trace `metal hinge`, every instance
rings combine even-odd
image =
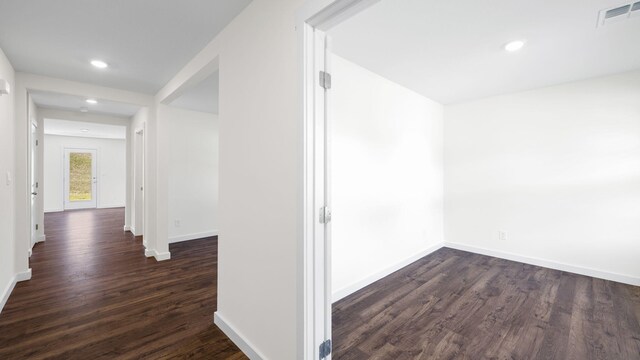
[[[320,71],[319,76],[319,80],[320,86],[324,88],[325,89],[331,89],[332,80],[331,78],[331,74],[328,73],[324,71]]]
[[[39,144],[39,142],[37,139],[36,141],[36,146],[40,145]]]
[[[323,359],[327,357],[331,354],[332,350],[332,344],[330,339],[325,341],[320,345],[319,350],[319,359]]]
[[[331,220],[331,210],[329,207],[325,206],[320,209],[319,222],[323,224],[326,224],[330,222]]]
[[[35,230],[38,230],[39,228],[39,224],[36,224],[35,226]]]

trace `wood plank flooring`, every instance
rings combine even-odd
[[[567,359],[584,360],[593,359],[626,360],[640,359],[640,287],[636,287],[455,250],[444,248],[333,304],[333,329],[334,359]]]
[[[34,277],[30,281],[18,283],[0,316],[0,359],[160,359],[164,358],[247,359],[240,351],[213,323],[213,314],[216,308],[217,290],[217,237],[171,245],[172,260],[159,263],[144,256],[141,240],[123,231],[125,209],[105,209],[101,210],[83,210],[46,214],[45,219],[46,242],[34,246],[31,262]]]

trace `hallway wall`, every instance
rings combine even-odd
[[[14,92],[15,88],[14,75],[14,70],[4,54],[0,48],[0,78],[8,82],[12,90],[12,94],[0,96],[0,311],[1,311],[13,287],[16,271],[14,264],[15,252],[14,221],[14,198],[13,194],[14,158]]]

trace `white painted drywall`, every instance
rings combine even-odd
[[[265,359],[302,359],[301,325],[305,317],[301,307],[300,262],[302,235],[302,203],[303,164],[301,91],[303,75],[300,56],[302,33],[296,31],[296,19],[305,3],[317,9],[332,2],[324,0],[255,0],[239,15],[156,95],[156,101],[163,101],[205,66],[219,57],[220,69],[220,137],[219,158],[220,164],[219,211],[218,314],[234,332],[233,336]],[[163,164],[162,152],[169,140],[163,134],[166,123],[157,113],[158,139],[158,159],[157,208],[161,209],[164,184],[160,182]],[[168,217],[158,214],[157,221],[166,221]],[[157,239],[163,241],[159,224]]]
[[[64,162],[63,157],[65,148],[84,148],[97,149],[97,208],[124,207],[126,202],[126,140],[114,139],[104,139],[62,136],[54,135],[45,135],[44,142],[45,149],[44,160],[44,184],[45,212],[60,211],[64,210]]]
[[[13,181],[14,171],[14,95],[15,85],[13,68],[0,48],[0,79],[7,81],[12,89],[11,95],[0,95],[0,312],[12,288],[16,270],[14,266],[15,262],[14,211]]]
[[[597,271],[640,280],[640,72],[626,73],[475,101],[445,108],[445,237],[448,242]],[[507,240],[499,240],[498,230],[507,231]]]
[[[188,240],[217,235],[218,227],[218,116],[213,114],[188,110],[172,107],[166,107],[166,114],[170,119],[168,126],[171,135],[170,139],[168,193],[168,228],[169,242]]]
[[[388,80],[338,56],[332,56],[331,126],[332,252],[332,290],[335,301],[388,274],[385,270],[394,268],[399,264],[442,243],[443,239],[443,106],[421,95]]]

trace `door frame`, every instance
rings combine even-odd
[[[38,146],[40,146],[40,140],[38,137],[38,131],[39,125],[37,120],[30,117],[29,151],[28,169],[30,186],[29,187],[31,193],[30,210],[30,216],[29,220],[30,224],[30,239],[29,256],[32,256],[32,248],[39,239],[39,227],[40,225],[37,218],[39,214],[38,200],[37,196],[42,196],[42,193],[40,189],[40,179],[41,175],[38,171],[39,161],[39,155]]]
[[[300,248],[302,263],[299,273],[302,292],[299,302],[303,316],[302,320],[299,343],[302,349],[299,358],[310,359],[331,359],[331,354],[323,358],[320,357],[320,348],[325,340],[331,340],[331,310],[332,302],[331,279],[331,229],[330,222],[321,223],[321,216],[324,207],[330,208],[331,196],[328,178],[330,174],[330,141],[329,132],[330,122],[329,113],[330,92],[320,85],[320,71],[330,72],[330,39],[327,39],[326,31],[381,0],[344,0],[324,1],[323,5],[313,0],[307,0],[299,13],[298,28],[301,41],[302,75],[303,156],[302,205],[302,243]]]
[[[98,153],[98,149],[93,148],[64,147],[63,152],[63,210],[90,209],[98,208]],[[92,198],[90,206],[82,206],[78,201],[75,206],[69,199],[69,193],[70,189],[69,186],[70,160],[68,157],[72,152],[85,153],[92,153],[92,171],[93,175],[92,192]]]

